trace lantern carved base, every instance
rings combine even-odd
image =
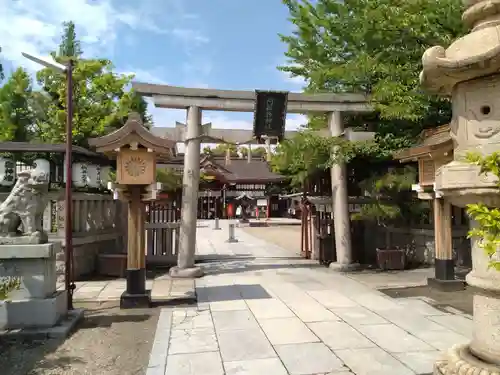
[[[141,308],[147,308],[151,307],[151,291],[145,289],[146,281],[146,269],[127,269],[126,273],[127,285],[126,291],[121,295],[120,302],[120,309]]]
[[[458,375],[467,374],[496,375],[500,374],[500,366],[495,365],[484,362],[472,354],[469,348],[469,345],[456,345],[447,352],[443,359],[435,363],[434,368],[434,375]]]

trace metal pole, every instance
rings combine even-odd
[[[229,231],[228,236],[228,240],[225,241],[228,243],[237,243],[238,241],[235,237],[235,224],[229,224],[229,228],[228,226]]]
[[[75,286],[73,279],[73,255],[72,232],[72,132],[73,110],[73,61],[69,59],[66,74],[66,86],[67,91],[66,110],[66,162],[65,207],[65,286],[67,294],[67,306],[68,310],[73,310],[73,293]]]

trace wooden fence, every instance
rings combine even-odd
[[[146,221],[145,225],[146,235],[146,261],[149,267],[159,267],[163,266],[168,267],[176,264],[178,255],[179,247],[180,223],[180,210],[178,209],[176,201],[159,201],[149,203],[146,207]]]

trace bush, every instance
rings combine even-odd
[[[6,277],[4,278],[0,278],[0,301],[7,299],[9,293],[20,288],[20,282],[19,278],[11,277]]]

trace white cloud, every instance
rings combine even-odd
[[[141,82],[157,84],[167,85],[170,83],[163,78],[165,74],[161,68],[154,69],[149,71],[143,69],[137,68],[129,68],[118,72],[119,74],[130,75],[134,75],[133,80]]]
[[[190,36],[201,42],[207,40],[197,29],[196,24],[191,28],[184,26],[180,29],[179,24],[185,25],[186,21],[194,21],[197,15],[186,12],[183,7],[182,0],[171,0],[167,3],[163,0],[142,0],[132,8],[118,0],[47,0],[0,0],[0,41],[2,48],[2,58],[12,62],[13,66],[21,65],[31,70],[37,70],[39,67],[23,58],[21,52],[25,52],[41,55],[46,55],[57,47],[62,30],[61,23],[71,20],[76,24],[78,38],[82,42],[84,50],[87,56],[105,55],[110,58],[118,38],[123,39],[126,35],[121,34],[121,28],[129,28],[133,30],[147,30],[151,32],[168,34],[178,39],[185,45],[191,44]],[[168,20],[164,18],[165,12],[169,15]],[[161,20],[161,24],[155,20]]]
[[[279,72],[283,75],[284,81],[293,85],[300,86],[301,88],[306,86],[307,84],[307,80],[300,76],[292,76],[290,73],[281,71]]]
[[[186,43],[194,44],[193,47],[208,43],[211,40],[205,35],[197,30],[186,28],[175,28],[172,30],[172,34],[177,37],[182,41]]]

